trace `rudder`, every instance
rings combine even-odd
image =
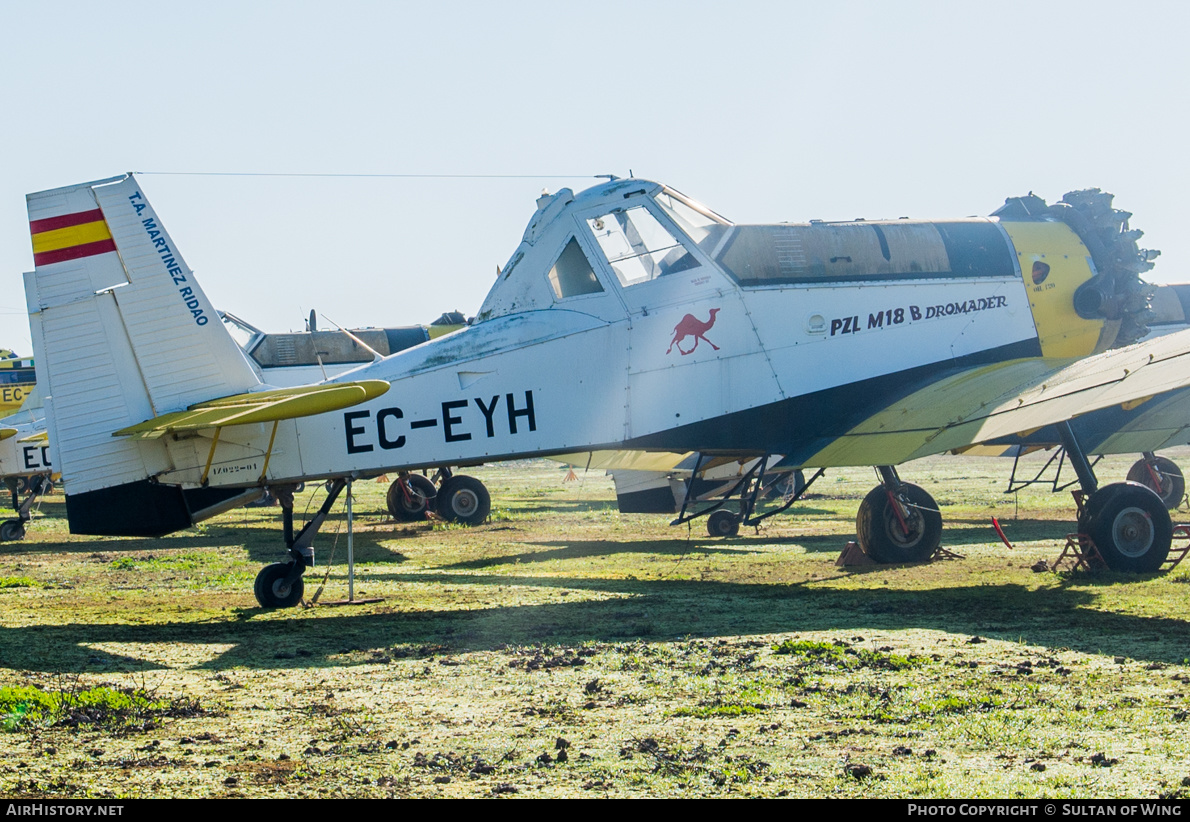
[[[246,391],[260,382],[191,273],[134,178],[129,175],[29,195],[27,199],[36,270],[24,278],[39,377],[44,381],[48,425],[56,465],[63,474],[71,531],[77,533],[146,535],[169,533],[227,508],[243,491],[184,490],[154,485],[150,478],[173,467],[163,443],[113,438],[111,432],[201,401]]]

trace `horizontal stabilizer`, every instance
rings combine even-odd
[[[137,439],[156,439],[168,433],[190,431],[234,425],[263,423],[314,415],[353,406],[383,395],[391,385],[381,379],[354,382],[323,384],[241,394],[196,404],[183,411],[168,413],[116,431],[113,435]]]
[[[5,427],[6,428],[0,428],[0,441],[10,438],[18,433],[18,429]]]

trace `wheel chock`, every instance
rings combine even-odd
[[[872,558],[861,549],[856,541],[849,541],[844,547],[836,561],[835,565],[839,567],[866,566],[878,564]]]

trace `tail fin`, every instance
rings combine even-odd
[[[149,479],[172,466],[162,443],[112,438],[113,431],[204,400],[243,392],[259,384],[259,379],[221,322],[134,178],[129,175],[28,195],[27,200],[36,270],[24,278],[38,373],[43,388],[54,461],[64,478],[71,532],[110,535],[157,535],[180,529],[228,507],[241,492],[212,489],[185,490],[153,484]]]

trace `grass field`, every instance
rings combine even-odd
[[[493,493],[491,522],[471,529],[434,522],[394,524],[383,511],[384,484],[356,483],[355,598],[381,601],[339,605],[347,597],[345,520],[340,504],[316,543],[320,567],[307,574],[306,608],[264,612],[252,598],[252,580],[262,564],[281,559],[279,509],[243,508],[170,538],[121,540],[68,536],[61,495],[46,499],[24,542],[0,544],[0,794],[10,797],[406,796],[1190,797],[1190,563],[1159,575],[1034,570],[1039,560],[1055,560],[1074,519],[1069,495],[1037,490],[1003,494],[1011,461],[939,457],[903,466],[902,475],[933,492],[945,516],[944,546],[964,557],[922,566],[841,568],[834,561],[854,532],[854,511],[875,480],[872,470],[832,470],[789,512],[726,541],[706,538],[704,521],[670,529],[667,516],[619,515],[609,478],[592,473],[564,483],[565,470],[543,460],[474,469]],[[1102,481],[1122,479],[1132,459],[1112,458],[1096,467]],[[1016,550],[1001,545],[988,521],[999,516]],[[304,494],[297,507],[319,504],[321,488]]]

